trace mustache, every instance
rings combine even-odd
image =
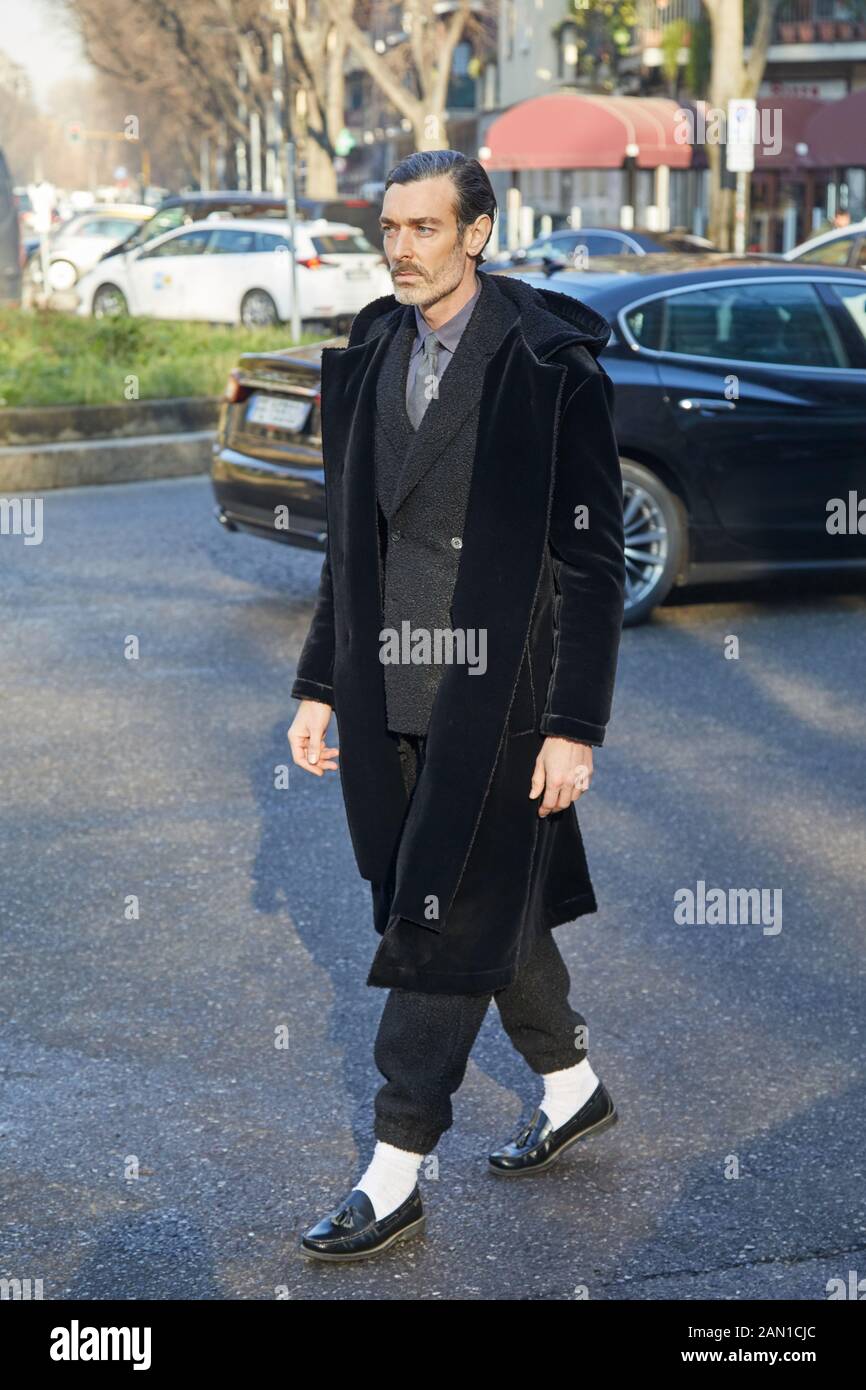
[[[390,273],[393,276],[398,273],[411,271],[412,272],[423,276],[424,274],[423,270],[419,267],[407,264],[400,264],[391,267]]]

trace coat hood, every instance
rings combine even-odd
[[[489,292],[501,295],[520,323],[526,342],[540,359],[550,356],[566,344],[579,344],[596,359],[611,336],[611,328],[606,319],[582,301],[557,291],[537,288],[513,276],[482,271],[479,276],[482,283],[482,293]],[[394,295],[386,295],[372,302],[359,312],[353,322],[349,340],[350,347],[363,342],[375,322],[403,308]]]
[[[596,359],[608,341],[612,332],[609,323],[596,311],[578,299],[554,290],[542,289],[526,283],[515,276],[481,272],[481,277],[488,280],[508,299],[520,316],[522,329],[527,342],[539,357],[547,356],[566,343],[579,343]]]

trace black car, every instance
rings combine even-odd
[[[606,317],[614,331],[600,359],[616,386],[615,425],[622,463],[627,547],[626,623],[640,622],[677,585],[755,576],[786,570],[866,566],[866,535],[858,531],[857,497],[866,495],[866,274],[733,260],[654,274],[651,258],[639,258],[628,274],[559,273],[550,278],[525,274],[528,283],[578,297]],[[276,539],[323,549],[326,529],[318,400],[318,348],[242,357],[223,407],[212,472],[219,519],[230,528],[239,527]],[[271,422],[260,404],[251,423],[251,398],[263,395],[273,400]]]
[[[273,194],[231,190],[175,195],[166,198],[151,217],[121,242],[104,253],[102,260],[131,250],[161,234],[214,215],[250,218],[274,217],[283,220],[286,215],[286,197]],[[378,206],[363,198],[314,199],[299,196],[296,200],[297,220],[308,221],[321,219],[348,224],[362,229],[373,247],[380,248],[382,240]]]

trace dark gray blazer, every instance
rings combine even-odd
[[[383,627],[402,636],[404,623],[430,633],[451,628],[451,603],[461,557],[463,529],[473,468],[483,378],[486,366],[514,319],[483,273],[480,295],[455,352],[439,381],[438,396],[431,399],[416,433],[406,411],[405,394],[409,357],[417,329],[413,306],[402,306],[402,317],[377,379],[374,440],[379,522]],[[424,734],[451,646],[446,638],[438,659],[383,665],[388,725],[394,731]],[[384,317],[375,320],[364,340],[375,337],[384,327]]]

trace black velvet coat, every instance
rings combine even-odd
[[[445,666],[430,716],[424,768],[408,802],[395,735],[387,729],[380,641],[382,601],[372,440],[377,376],[391,336],[411,310],[389,295],[367,306],[355,319],[347,349],[323,349],[321,389],[328,545],[311,626],[298,663],[292,696],[326,701],[335,708],[339,733],[339,768],[351,838],[360,875],[371,882],[379,944],[367,983],[429,992],[482,993],[511,984],[537,933],[597,909],[574,806],[541,819],[529,792],[534,762],[548,734],[600,746],[610,715],[623,609],[624,565],[621,473],[612,423],[613,385],[596,358],[611,333],[607,321],[576,299],[492,275],[504,329],[483,370],[476,451],[451,611],[454,629],[487,629],[487,673],[474,677],[466,663]],[[400,491],[403,497],[432,462],[429,450],[422,463],[410,458]]]

